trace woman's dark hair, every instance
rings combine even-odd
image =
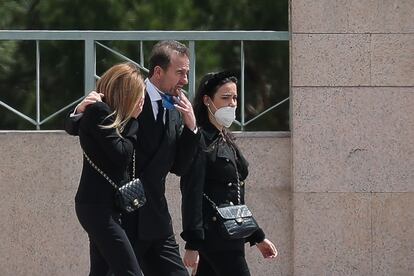
[[[212,99],[219,88],[223,85],[230,82],[237,84],[238,80],[233,73],[226,71],[223,72],[211,73],[206,74],[201,80],[197,91],[195,96],[194,103],[194,111],[197,122],[200,127],[202,127],[209,123],[208,111],[203,99],[205,94]]]

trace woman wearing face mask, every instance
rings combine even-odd
[[[259,228],[245,239],[227,239],[220,233],[216,211],[213,205],[221,206],[237,204],[244,204],[244,182],[248,173],[248,164],[236,144],[233,137],[228,129],[234,120],[237,103],[237,80],[232,74],[224,72],[207,74],[201,81],[195,99],[194,108],[195,114],[202,136],[198,152],[188,173],[181,178],[183,231],[181,235],[186,242],[185,249],[184,264],[197,270],[196,275],[202,276],[206,275],[245,276],[250,274],[245,258],[244,247],[245,241],[257,247],[265,258],[273,258],[277,256],[277,251],[273,243],[266,239],[263,231]]]

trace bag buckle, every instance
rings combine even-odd
[[[239,224],[239,225],[243,223],[244,219],[243,221],[243,218],[239,217],[234,220]]]

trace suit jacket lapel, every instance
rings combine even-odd
[[[165,139],[169,141],[172,140],[171,137],[171,135],[175,135],[175,130],[177,118],[176,119],[177,111],[175,110],[167,110],[166,118],[166,122],[164,139],[165,141]]]
[[[166,121],[165,132],[163,137],[155,153],[152,157],[150,162],[148,165],[148,169],[158,171],[153,173],[163,175],[168,172],[175,155],[175,151],[167,150],[166,149],[171,147],[171,143],[175,143],[176,139],[175,140],[176,131],[178,116],[179,116],[178,111],[174,110],[168,110],[166,116]],[[165,160],[161,163],[160,160]]]
[[[146,96],[144,101],[143,110],[138,119],[139,121],[138,140],[140,140],[140,144],[142,145],[142,150],[147,153],[150,153],[154,151],[154,147],[156,147],[156,141],[153,139],[155,134],[155,120],[153,112],[151,100],[150,100],[149,96]]]
[[[142,113],[139,118],[142,116],[145,120],[146,122],[150,122],[155,123],[154,113],[153,112],[151,100],[149,96],[146,96],[144,100],[143,110]]]

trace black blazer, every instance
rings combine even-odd
[[[85,112],[79,126],[79,131],[80,143],[83,150],[95,164],[113,180],[117,184],[128,179],[127,167],[131,160],[133,152],[133,146],[136,141],[136,134],[138,127],[138,120],[132,119],[129,121],[121,137],[116,133],[115,129],[103,129],[99,125],[107,125],[113,122],[113,117],[108,117],[112,112],[107,104],[99,102],[90,106]],[[113,201],[115,189],[109,182],[92,167],[85,157],[79,186],[75,199],[76,203],[85,204],[103,204],[113,206]]]
[[[188,171],[181,179],[180,184],[182,195],[182,215],[183,231],[181,235],[186,242],[186,249],[199,250],[242,250],[246,241],[253,243],[261,242],[264,238],[264,232],[260,229],[258,230],[245,240],[226,240],[222,238],[218,230],[218,226],[215,219],[216,213],[211,203],[204,198],[203,192],[218,206],[223,205],[238,204],[238,195],[236,166],[239,174],[239,178],[242,182],[241,189],[241,200],[240,204],[244,204],[244,193],[245,189],[243,180],[245,180],[248,174],[248,163],[243,156],[237,147],[224,139],[219,132],[210,122],[201,129],[202,136],[198,151],[191,167]]]
[[[147,199],[146,204],[137,211],[132,213],[123,215],[123,225],[131,242],[134,243],[136,239],[149,240],[153,240],[165,238],[173,234],[172,223],[165,196],[165,179],[169,171],[180,176],[189,169],[201,137],[200,132],[195,133],[184,126],[180,113],[176,110],[166,110],[166,122],[161,137],[155,137],[160,135],[155,130],[155,121],[150,98],[147,96],[144,103],[143,110],[138,118],[139,128],[135,145],[136,153],[136,175],[139,176],[143,183]],[[76,135],[78,129],[77,122],[73,119],[68,117],[65,123],[65,130],[72,135]]]

